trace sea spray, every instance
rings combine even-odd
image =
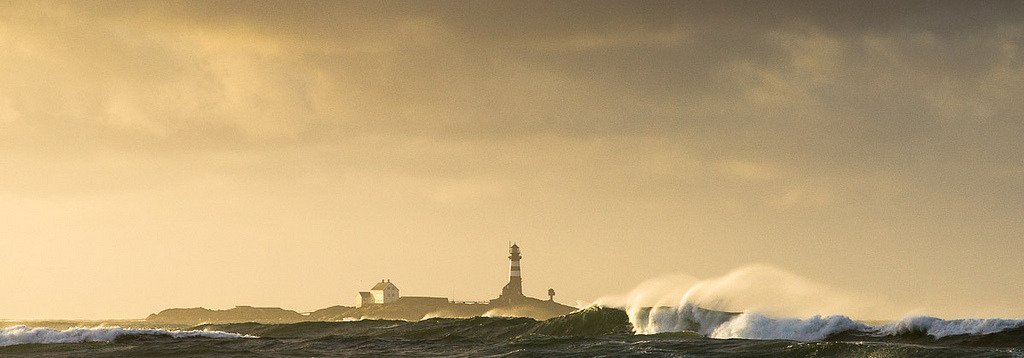
[[[863,316],[876,317],[896,311],[891,305],[857,303],[867,301],[807,280],[786,271],[763,265],[755,265],[738,268],[721,277],[699,281],[683,274],[645,281],[625,295],[603,297],[594,303],[599,306],[620,308],[627,313],[634,334],[653,334],[690,331],[711,338],[736,338],[762,340],[822,341],[851,331],[865,340],[871,337],[903,337],[922,333],[935,339],[961,335],[979,336],[1024,328],[1024,320],[1002,319],[972,319],[944,320],[939,318],[917,316],[904,318],[887,324],[869,325],[851,318],[850,312],[859,313]]]
[[[698,281],[688,288],[684,298],[677,304],[681,306],[690,303],[705,309],[739,312],[756,312],[768,315],[784,317],[808,317],[821,314],[874,315],[883,304],[807,279],[786,270],[766,265],[748,265],[733,270],[722,276]]]
[[[696,277],[679,274],[678,275],[664,276],[643,281],[627,293],[622,295],[611,295],[600,298],[587,306],[610,307],[622,308],[626,312],[636,333],[656,333],[681,330],[676,326],[679,303],[684,300],[690,288],[699,281]]]
[[[896,311],[890,306],[816,283],[784,270],[765,265],[751,265],[738,268],[721,277],[699,280],[687,275],[668,276],[645,281],[625,295],[603,297],[595,301],[594,305],[620,308],[627,312],[636,334],[651,334],[669,332],[692,331],[708,336],[714,336],[719,326],[744,313],[749,315],[742,317],[746,324],[739,321],[720,330],[718,335],[734,338],[742,336],[781,336],[754,328],[750,325],[768,324],[767,320],[796,324],[791,320],[774,319],[769,317],[808,318],[806,332],[793,337],[817,337],[813,326],[820,323],[845,327],[850,325],[836,315],[840,313],[874,317]],[[833,314],[823,319],[821,314]]]

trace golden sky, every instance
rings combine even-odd
[[[539,298],[552,286],[561,302],[574,303],[628,290],[647,278],[680,273],[709,278],[750,263],[764,263],[854,293],[880,297],[908,310],[947,316],[1024,316],[1024,46],[1024,2],[735,2],[623,1],[601,2],[453,2],[17,1],[0,5],[0,318],[138,318],[167,307],[262,305],[307,310],[356,302],[356,293],[387,277],[407,294],[493,299],[507,280],[507,241],[522,245],[524,291]]]

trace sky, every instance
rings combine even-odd
[[[747,1],[391,1],[387,2],[307,1],[13,1],[0,6],[0,319],[140,318],[168,307],[276,306],[305,311],[335,305],[356,305],[358,292],[387,277],[406,294],[481,301],[496,297],[508,276],[507,243],[521,245],[524,292],[536,298],[555,288],[557,301],[573,304],[628,290],[647,279],[669,275],[716,277],[750,264],[771,266],[805,279],[917,312],[947,317],[1024,317],[1024,104],[1024,2]]]

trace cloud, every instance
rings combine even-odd
[[[777,133],[800,130],[824,135],[823,141],[854,145],[839,156],[857,155],[858,145],[877,137],[898,140],[933,134],[932,111],[950,113],[950,81],[973,74],[955,94],[976,93],[957,113],[999,117],[1003,104],[986,104],[1003,92],[1021,90],[1008,80],[1018,70],[1020,27],[999,11],[967,7],[968,12],[992,16],[989,22],[965,22],[963,34],[940,33],[935,19],[965,7],[951,2],[935,9],[900,5],[893,16],[868,3],[855,6],[833,3],[804,7],[702,3],[568,4],[529,3],[509,9],[468,3],[447,7],[410,3],[401,6],[313,3],[293,7],[190,3],[175,10],[157,2],[124,8],[64,3],[7,9],[7,29],[20,44],[3,59],[5,67],[21,69],[4,80],[30,94],[12,101],[39,117],[50,117],[51,126],[101,136],[128,130],[160,138],[217,136],[206,141],[262,142],[336,140],[354,132],[374,131],[411,136],[508,138],[548,133],[565,136],[601,136],[610,134],[667,135],[691,141],[741,136],[737,143],[763,141],[764,147],[795,151],[827,144],[773,141]],[[859,26],[826,18],[833,10],[861,20]],[[1001,77],[1006,88],[990,88]],[[714,152],[731,149],[712,145]]]
[[[969,7],[952,2],[924,8],[901,4],[890,13],[873,4],[822,3],[809,6],[655,2],[583,4],[530,3],[510,8],[466,3],[448,7],[415,3],[400,4],[307,3],[297,6],[188,3],[174,8],[156,1],[128,7],[58,2],[8,5],[3,11],[4,52],[0,62],[6,69],[0,88],[5,147],[9,152],[48,157],[70,157],[111,150],[158,154],[328,146],[380,136],[389,145],[425,140],[446,147],[484,147],[488,141],[514,148],[517,141],[609,139],[604,145],[621,148],[653,138],[673,144],[670,152],[651,155],[672,158],[686,157],[748,178],[769,176],[761,168],[772,166],[825,178],[852,174],[866,178],[901,166],[954,171],[968,161],[991,163],[997,168],[1020,160],[1013,149],[1024,131],[1014,99],[1024,91],[1020,82],[1022,25],[1006,14],[1020,11],[1012,2]],[[939,20],[955,12],[974,13],[988,21],[957,21],[960,32],[947,32]],[[412,162],[401,170],[418,171]],[[835,22],[833,13],[848,15]]]
[[[657,251],[672,251],[679,242],[736,253],[702,264],[727,265],[772,255],[796,262],[818,262],[803,250],[825,251],[853,261],[919,252],[922,242],[964,262],[976,258],[956,256],[967,237],[978,237],[984,252],[1000,254],[1018,229],[1024,194],[1020,187],[1024,107],[1021,2],[803,2],[750,4],[714,1],[548,2],[199,2],[40,2],[0,4],[0,163],[0,192],[46,202],[182,191],[186,200],[167,194],[155,207],[176,208],[184,201],[211,203],[252,200],[256,193],[280,193],[288,212],[267,199],[266,210],[303,222],[318,206],[370,209],[349,232],[382,232],[373,218],[411,216],[432,223],[471,207],[482,223],[511,230],[545,228],[565,235],[567,244],[643,241]],[[917,266],[942,271],[932,259],[919,258]],[[1013,259],[1005,259],[1004,272],[1018,272]],[[784,242],[789,245],[764,245],[750,237]],[[229,192],[191,190],[209,185]],[[333,220],[297,227],[335,225]],[[644,245],[613,247],[628,252]]]

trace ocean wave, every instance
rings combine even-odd
[[[307,322],[288,324],[267,324],[249,323],[205,325],[197,327],[212,330],[234,332],[268,338],[323,337],[360,339],[381,337],[415,339],[468,339],[489,341],[513,339],[519,337],[538,335],[561,337],[624,335],[632,335],[631,326],[624,311],[611,308],[592,307],[542,321],[521,317],[434,318],[412,322],[393,320],[368,320],[341,322]]]
[[[58,330],[40,327],[30,327],[22,325],[0,328],[0,346],[8,346],[26,344],[43,344],[112,341],[120,337],[141,335],[164,336],[175,338],[191,338],[195,337],[212,338],[257,338],[254,336],[216,331],[190,330],[138,329],[133,328],[109,327],[75,328],[64,330]]]
[[[694,332],[634,335],[625,310],[611,308],[590,307],[567,315],[540,321],[529,318],[478,317],[461,319],[437,318],[413,322],[388,320],[367,320],[344,322],[306,322],[282,324],[240,323],[198,326],[189,331],[142,330],[115,328],[91,328],[62,331],[24,327],[10,327],[3,330],[4,344],[45,343],[72,343],[90,341],[111,341],[100,344],[20,346],[0,347],[0,356],[30,354],[53,356],[153,356],[326,356],[355,351],[367,356],[505,356],[509,355],[562,356],[569,354],[580,356],[676,356],[681,355],[800,356],[1006,356],[1019,353],[1024,346],[1024,326],[987,334],[1000,328],[1015,326],[1012,320],[1001,322],[947,321],[925,318],[912,318],[886,325],[871,326],[842,316],[818,316],[807,318],[778,318],[756,313],[723,313],[691,307],[685,310],[662,309],[656,315],[666,319],[671,316],[687,318],[687,326],[705,318],[704,329],[714,327],[705,337]],[[923,333],[930,329],[948,329],[953,326],[962,327],[950,332],[976,332],[981,336],[967,334],[933,338]],[[262,339],[173,339],[190,336],[211,337],[258,337]],[[715,325],[715,316],[728,318]],[[750,340],[729,340],[716,338],[746,338]],[[818,341],[811,343],[795,343],[790,341]],[[16,335],[21,341],[11,342]]]
[[[114,327],[75,328],[64,330],[15,326],[0,329],[0,346],[27,344],[72,343],[99,341],[119,341],[125,337],[142,336],[224,338],[292,338],[296,337],[362,339],[394,338],[413,339],[501,341],[537,337],[623,336],[683,332],[715,339],[781,340],[806,342],[825,341],[860,342],[868,341],[994,347],[1017,347],[1024,338],[1024,320],[998,319],[970,319],[948,320],[932,317],[910,317],[891,323],[872,325],[841,315],[813,316],[805,318],[779,317],[753,312],[726,312],[704,309],[694,305],[685,305],[681,307],[655,307],[629,312],[620,309],[593,307],[543,321],[524,318],[478,317],[463,319],[437,318],[415,322],[388,320],[365,320],[345,322],[307,322],[291,324],[266,324],[248,323],[199,326],[189,330],[138,329]]]
[[[308,339],[312,341],[373,341],[396,339],[403,341],[423,340],[453,342],[519,342],[527,339],[533,342],[562,341],[576,337],[588,337],[600,340],[611,336],[615,340],[672,340],[678,337],[705,337],[711,340],[738,339],[766,341],[841,342],[856,344],[870,342],[940,346],[1003,348],[1019,349],[1024,341],[1024,321],[995,319],[981,320],[946,320],[929,317],[913,317],[885,324],[870,324],[842,315],[799,317],[778,317],[758,312],[726,312],[702,308],[691,303],[679,307],[661,306],[626,311],[616,308],[594,306],[565,315],[542,321],[526,318],[482,317],[464,318],[435,318],[413,322],[390,320],[367,320],[344,322],[307,322],[288,324],[268,324],[250,323],[207,325],[196,327],[207,331],[235,332],[270,339]],[[796,347],[848,347],[813,343]]]

